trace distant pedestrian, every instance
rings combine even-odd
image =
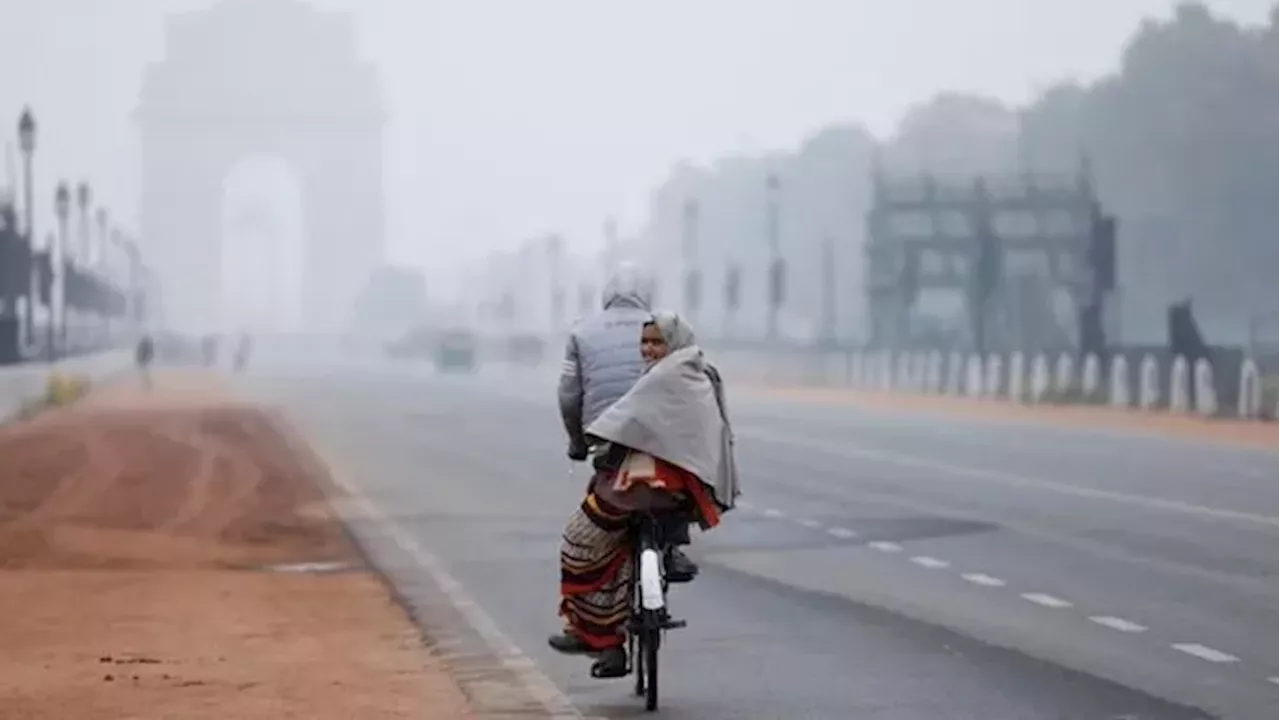
[[[145,389],[150,390],[152,386],[152,382],[150,374],[150,366],[154,359],[155,350],[154,345],[154,339],[148,334],[144,334],[138,343],[135,352],[135,362],[139,372],[142,385]]]

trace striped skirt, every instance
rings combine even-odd
[[[567,633],[579,637],[591,648],[601,650],[622,645],[625,639],[625,624],[630,612],[632,561],[627,530],[628,511],[608,505],[594,493],[589,494],[569,520],[563,534],[560,556],[561,568],[561,591],[560,614],[565,622]]]

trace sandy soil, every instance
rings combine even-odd
[[[1212,442],[1273,449],[1279,446],[1280,431],[1275,423],[1220,419],[1209,420],[1192,416],[1099,407],[1071,406],[1023,405],[997,400],[834,388],[801,387],[791,388],[755,386],[749,390],[756,394],[824,404],[847,404],[894,410],[924,411],[998,420],[1023,420],[1045,424],[1134,430],[1142,433],[1194,438]]]
[[[0,714],[7,720],[127,718],[473,718],[459,688],[422,644],[419,634],[376,575],[364,567],[320,491],[322,481],[291,448],[268,416],[255,408],[226,402],[208,378],[163,375],[152,393],[119,387],[96,392],[79,404],[0,430],[0,648]],[[284,563],[332,563],[329,573],[278,572],[267,569]]]

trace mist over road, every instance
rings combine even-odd
[[[1090,430],[1022,425],[756,398],[729,385],[745,502],[712,534],[695,534],[691,553],[704,567],[697,582],[672,588],[672,609],[690,622],[663,645],[663,718],[1118,718],[1272,717],[1276,714],[1277,546],[1276,453]],[[586,472],[571,475],[547,374],[490,367],[472,376],[438,376],[429,371],[366,361],[343,368],[262,368],[242,380],[243,391],[278,405],[389,522],[459,584],[481,615],[585,716],[626,716],[639,711],[626,682],[593,681],[582,659],[559,657],[545,646],[545,637],[556,630],[557,548],[562,524],[580,498]],[[431,614],[430,569],[386,556],[406,601]]]

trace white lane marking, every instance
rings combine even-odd
[[[737,508],[744,510],[751,510],[754,506],[750,501],[740,500],[735,503]]]
[[[1140,496],[1023,476],[1011,473],[963,466],[911,455],[832,444],[804,438],[782,437],[758,428],[738,428],[739,434],[764,440],[787,444],[855,459],[865,459],[1005,484],[1011,486],[1037,489],[1072,496],[1107,501],[1149,509],[1163,510],[1183,514],[1264,525],[1273,528],[1280,527],[1280,519],[1256,514],[1197,505],[1164,499]]]
[[[779,518],[784,516],[783,512],[775,508],[769,508],[764,511],[764,514],[768,517],[775,518]]]
[[[1280,685],[1280,677],[1272,677],[1268,678],[1269,683],[1270,681],[1271,683]]]
[[[1041,593],[1026,593],[1021,595],[1022,598],[1029,601],[1046,607],[1055,608],[1063,608],[1072,607],[1072,603],[1057,597]]]
[[[1136,633],[1145,632],[1148,628],[1145,626],[1121,618],[1109,616],[1092,616],[1088,619],[1100,625],[1123,632],[1130,633]]]
[[[911,562],[926,568],[933,569],[939,569],[951,566],[949,562],[928,556],[916,556],[911,558]]]
[[[820,526],[820,524],[817,520],[806,518],[804,519],[800,519],[798,522],[802,525],[809,528],[816,528]]]
[[[1172,644],[1173,648],[1182,652],[1207,661],[1217,663],[1229,663],[1238,662],[1240,659],[1234,656],[1200,644],[1192,643]]]
[[[901,546],[896,543],[890,542],[879,541],[868,543],[868,546],[872,548],[883,552],[892,553],[900,552],[902,550]]]
[[[422,569],[426,572],[445,594],[448,600],[531,695],[544,709],[550,717],[556,720],[585,720],[585,716],[547,675],[540,671],[535,662],[508,636],[499,627],[490,615],[470,597],[460,582],[456,580],[437,557],[424,548],[396,522],[382,512],[357,485],[338,469],[334,463],[295,434],[296,441],[311,449],[316,457],[326,466],[334,483],[349,495],[349,499]]]
[[[838,538],[847,539],[857,537],[857,533],[849,529],[837,527],[828,528],[827,532],[831,535]]]
[[[980,573],[969,573],[962,575],[963,579],[974,584],[989,587],[1001,587],[1006,584],[1004,580],[995,577]]]

